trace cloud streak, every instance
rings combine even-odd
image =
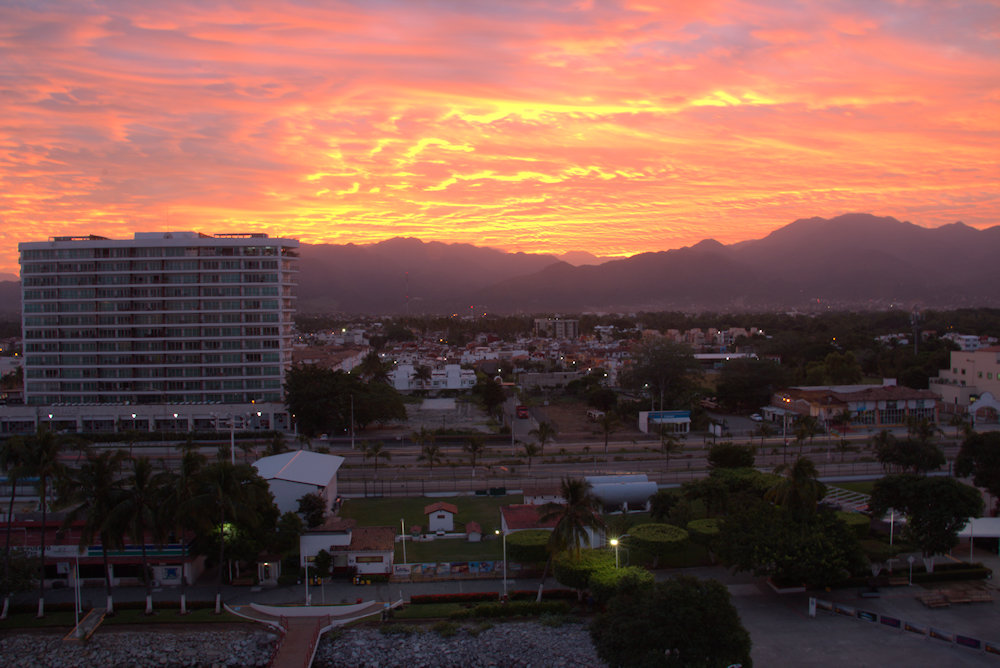
[[[980,227],[998,223],[1000,176],[997,163],[1000,106],[1000,10],[995,2],[824,1],[810,2],[716,0],[702,3],[388,0],[340,2],[0,3],[0,271],[16,271],[16,241],[70,234],[129,236],[135,230],[265,231],[310,242],[367,243],[398,235],[491,245],[513,251],[560,252],[577,248],[614,256],[677,247],[711,237],[727,242],[757,237],[798,217],[864,210],[934,226],[959,220]]]

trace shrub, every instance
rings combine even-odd
[[[450,615],[450,619],[491,618],[539,616],[543,614],[562,615],[568,613],[571,608],[570,604],[564,601],[511,601],[504,603],[479,604],[470,610],[466,610]]]
[[[837,511],[835,514],[837,518],[847,524],[850,529],[862,540],[867,538],[870,530],[871,522],[871,518],[863,513],[853,512]]]
[[[587,588],[591,577],[593,573],[604,568],[614,568],[614,556],[612,552],[604,549],[597,550],[582,550],[578,559],[567,553],[561,553],[553,561],[553,575],[560,584],[581,591]]]
[[[432,630],[439,634],[443,638],[447,638],[455,636],[459,632],[460,628],[458,625],[450,621],[439,621],[432,626]]]
[[[451,603],[471,603],[497,600],[500,595],[496,592],[472,592],[470,593],[454,593],[444,594],[412,595],[410,599],[410,604]]]
[[[632,593],[652,585],[655,580],[653,574],[644,568],[631,566],[631,567],[602,569],[592,575],[589,585],[591,594],[598,603],[603,605],[614,596],[619,594]]]
[[[547,549],[548,542],[552,532],[544,530],[526,530],[508,534],[506,540],[509,560],[518,563],[538,563],[545,562],[548,556]]]
[[[680,550],[689,537],[688,531],[672,525],[652,523],[639,525],[631,528],[628,540],[628,547],[640,551],[637,557],[652,561],[654,567],[665,557]]]

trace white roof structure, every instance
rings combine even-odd
[[[262,458],[253,463],[260,476],[266,480],[274,479],[307,484],[323,487],[329,484],[345,460],[343,457],[304,450],[298,450]]]
[[[964,528],[957,533],[960,538],[987,538],[1000,537],[1000,518],[994,517],[982,517],[980,518],[971,518]]]

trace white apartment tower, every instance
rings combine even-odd
[[[270,238],[265,234],[219,234],[211,236],[194,232],[136,233],[133,239],[110,239],[97,236],[56,237],[44,242],[19,243],[22,284],[22,321],[24,356],[25,403],[33,405],[84,404],[244,404],[282,401],[285,369],[290,365],[298,241]]]

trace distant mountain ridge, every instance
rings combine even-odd
[[[628,258],[575,266],[550,255],[511,254],[471,245],[396,239],[368,246],[302,246],[300,269],[300,311],[360,313],[469,313],[470,309],[497,312],[617,312],[643,310],[716,310],[720,311],[843,308],[882,309],[892,304],[941,308],[964,306],[1000,306],[1000,292],[995,288],[1000,278],[1000,225],[981,231],[958,222],[933,229],[870,214],[847,214],[832,219],[802,218],[759,239],[727,245],[708,239],[686,248],[641,254]]]
[[[957,222],[933,229],[870,214],[848,214],[829,219],[815,217],[797,220],[759,239],[725,245],[709,238],[689,247],[610,260],[579,252],[561,256],[505,252],[485,247],[397,238],[370,245],[301,244],[296,308],[302,313],[416,314],[632,312],[641,310],[754,311],[837,309],[882,309],[890,306],[940,308],[1000,306],[1000,225],[981,230]],[[0,317],[15,318],[19,315],[20,283],[0,280]]]

